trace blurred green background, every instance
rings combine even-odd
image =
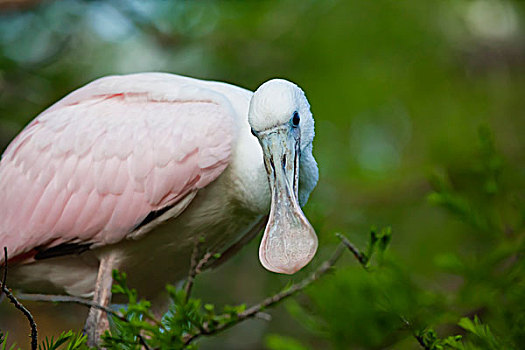
[[[151,1],[129,0],[99,1],[30,1],[0,0],[0,144],[3,149],[23,126],[48,106],[76,88],[104,75],[146,71],[162,71],[231,83],[253,90],[264,81],[278,76],[294,81],[306,91],[316,122],[314,153],[320,166],[320,181],[305,210],[320,237],[320,249],[313,266],[328,256],[338,242],[333,232],[343,232],[360,247],[365,247],[371,225],[392,227],[394,239],[383,262],[367,273],[349,255],[339,262],[337,272],[323,279],[301,296],[270,311],[273,321],[252,320],[200,343],[203,349],[419,349],[418,343],[400,317],[408,319],[414,330],[433,326],[441,337],[465,332],[455,325],[461,317],[478,315],[509,348],[525,348],[525,291],[523,253],[525,210],[525,4],[521,1],[471,0],[415,1],[311,1]],[[257,256],[258,238],[224,266],[199,276],[195,292],[207,302],[220,304],[254,303],[308,274],[312,267],[293,277],[273,275],[260,267]],[[80,306],[27,303],[38,323],[41,335],[52,335],[68,329],[80,329],[87,311]],[[0,329],[9,332],[9,340],[27,346],[28,322],[5,301],[0,306]]]

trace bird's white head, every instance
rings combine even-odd
[[[259,251],[260,261],[265,268],[274,272],[292,274],[304,267],[314,256],[318,246],[317,235],[301,210],[301,205],[305,204],[309,194],[316,185],[318,177],[317,165],[312,155],[312,143],[314,135],[314,123],[309,104],[304,93],[297,85],[283,79],[273,79],[260,86],[255,92],[251,100],[248,118],[253,133],[258,139],[263,151],[265,166],[272,195],[269,219],[261,243]]]

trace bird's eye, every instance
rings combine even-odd
[[[297,111],[296,112],[295,111],[291,120],[292,125],[295,127],[297,127],[299,125],[300,121],[300,117]]]

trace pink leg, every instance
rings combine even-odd
[[[100,262],[93,300],[95,303],[105,307],[109,306],[111,299],[111,289],[113,281],[112,277],[112,273],[115,263],[115,259],[114,255],[110,253],[102,258]],[[100,337],[105,331],[109,329],[109,322],[106,313],[102,310],[91,307],[85,324],[84,331],[87,336],[87,346],[98,346],[100,342]]]

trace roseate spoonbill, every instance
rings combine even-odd
[[[67,293],[78,296],[93,296],[96,303],[107,305],[110,299],[111,271],[116,268],[129,272],[130,284],[138,289],[141,295],[152,298],[162,292],[166,282],[183,278],[187,272],[196,237],[204,236],[203,250],[229,255],[249,240],[267,223],[259,250],[260,263],[268,270],[280,273],[295,273],[311,260],[317,248],[317,236],[301,210],[318,180],[318,168],[312,153],[314,122],[307,99],[299,86],[285,80],[275,79],[264,83],[254,92],[224,83],[205,81],[163,73],[142,73],[101,78],[73,92],[37,116],[7,147],[0,164],[0,247],[7,246],[10,258],[10,281],[12,286],[42,293]],[[100,317],[90,312],[90,318],[97,321]]]

